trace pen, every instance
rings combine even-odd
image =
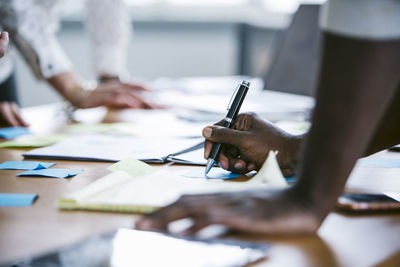
[[[226,117],[224,118],[222,126],[229,128],[231,127],[239,112],[241,106],[248,91],[251,82],[243,81],[237,88],[233,94],[228,106],[227,110],[228,110]],[[212,148],[209,157],[207,161],[207,165],[205,171],[206,176],[214,165],[218,157],[222,145],[219,143],[215,143]]]

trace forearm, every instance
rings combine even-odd
[[[383,41],[379,42],[370,42],[343,38],[329,34],[325,34],[322,64],[318,87],[317,103],[314,114],[312,126],[306,140],[298,184],[293,188],[294,192],[314,206],[319,216],[323,218],[334,206],[337,198],[341,193],[348,177],[356,161],[366,150],[393,94],[399,81],[400,59],[400,42]]]
[[[368,147],[363,156],[367,156],[398,144],[400,144],[400,83],[399,85],[389,107],[386,111],[375,133]]]
[[[66,100],[70,102],[73,105],[79,107],[81,103],[80,103],[82,99],[81,98],[80,94],[83,90],[83,88],[81,84],[72,72],[65,72],[51,77],[47,79],[48,83]]]

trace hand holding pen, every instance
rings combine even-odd
[[[232,128],[231,127],[238,114],[245,97],[248,91],[250,84],[249,82],[243,81],[236,90],[233,95],[227,109],[228,111],[226,116],[223,121],[221,126],[228,128]],[[208,158],[205,174],[207,175],[216,162],[221,149],[221,143],[215,143],[212,148]]]

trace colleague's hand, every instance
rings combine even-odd
[[[199,195],[186,195],[182,197],[175,203],[146,216],[136,222],[135,227],[142,230],[161,231],[167,231],[169,223],[180,219],[189,218],[193,220],[194,224],[190,227],[182,232],[183,235],[192,235],[203,228],[209,225],[214,224],[224,225],[231,229],[249,233],[266,234],[310,234],[315,233],[323,220],[316,213],[314,207],[299,199],[287,191],[278,191],[272,192],[264,189],[239,192],[223,193]]]
[[[7,47],[8,47],[9,39],[8,32],[1,32],[0,37],[0,58],[1,58],[5,55]]]
[[[122,108],[145,109],[151,109],[160,108],[160,106],[156,104],[152,103],[144,98],[141,93],[149,90],[142,85],[133,83],[124,83],[117,81],[109,81],[100,83],[94,90],[75,95],[73,99],[72,104],[79,108],[90,108],[100,106],[106,106],[112,108]]]
[[[16,103],[12,102],[0,102],[0,124],[6,125],[9,126],[19,126],[28,127],[29,125],[22,117],[20,114],[19,109]]]
[[[204,156],[208,159],[213,143],[214,142],[223,144],[218,160],[221,167],[239,173],[245,173],[253,170],[257,170],[261,167],[269,153],[270,150],[275,150],[279,152],[277,155],[278,162],[282,171],[285,176],[290,176],[294,175],[297,160],[297,156],[302,140],[302,136],[295,136],[288,133],[275,126],[271,123],[264,120],[252,113],[238,115],[235,121],[232,129],[218,126],[221,122],[214,126],[208,126],[203,129],[203,136],[206,138]]]

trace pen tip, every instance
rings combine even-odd
[[[206,176],[207,175],[213,166],[215,161],[212,159],[208,159],[207,164],[205,171]]]

